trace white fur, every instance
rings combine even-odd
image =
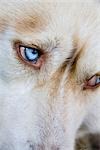
[[[46,0],[39,3],[36,1],[28,1],[24,0],[20,1],[8,0],[1,0],[0,3],[0,72],[0,150],[58,150],[74,150],[75,140],[82,131],[78,129],[84,126],[84,132],[89,132],[93,133],[100,132],[100,86],[94,90],[91,89],[83,91],[82,87],[87,76],[91,77],[99,72],[100,75],[100,8],[99,3],[90,2],[89,0],[85,1],[72,0],[71,2],[67,1],[65,2],[57,1],[57,3],[53,1],[49,3]],[[39,71],[26,65],[25,67],[22,61],[17,60],[16,52],[13,46],[15,40],[20,40],[27,44],[32,44],[41,45],[48,54],[48,58]],[[34,14],[40,16],[40,26],[35,28],[20,28],[20,26],[25,20],[30,21],[34,18]],[[74,72],[71,72],[71,63],[74,56],[73,56],[68,64],[66,60],[72,53],[73,49],[77,49],[75,53],[80,53],[80,57],[78,58]],[[66,65],[63,72],[61,72],[61,67],[65,61]],[[15,25],[18,21],[19,28]]]

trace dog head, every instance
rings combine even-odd
[[[1,0],[0,5],[0,149],[5,150],[37,150],[47,149],[52,150],[65,149],[72,150],[77,131],[82,123],[85,116],[88,112],[93,104],[99,100],[100,84],[100,32],[100,19],[98,7],[91,3],[73,2],[42,2],[19,0],[15,1],[11,0],[9,3],[5,0],[4,2]]]

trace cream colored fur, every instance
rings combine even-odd
[[[38,0],[0,0],[0,150],[74,150],[75,143],[75,139],[80,135],[87,132],[96,133],[100,133],[100,87],[93,90],[89,89],[85,90],[81,89],[85,80],[100,72],[100,4],[91,0],[71,0],[62,1],[58,0],[54,1]],[[36,70],[33,68],[26,65],[18,59],[14,45],[18,40],[26,44],[35,44],[44,49],[48,56],[40,70]],[[70,60],[67,58],[71,57]]]

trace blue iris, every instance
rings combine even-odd
[[[39,54],[37,49],[35,48],[27,48],[29,47],[25,48],[25,56],[28,61],[37,61],[38,57],[39,59]]]
[[[100,77],[97,77],[96,82],[96,84],[99,84],[100,82]]]

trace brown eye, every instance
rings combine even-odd
[[[35,48],[28,47],[21,45],[19,45],[18,49],[17,47],[17,52],[19,57],[23,62],[24,60],[24,64],[25,63],[28,65],[35,67],[37,69],[39,69],[41,66],[43,62],[43,59],[42,54],[39,49],[34,47]]]
[[[92,77],[88,80],[86,82],[84,86],[84,89],[93,89],[99,86],[100,84],[100,76],[98,75],[96,75]]]

